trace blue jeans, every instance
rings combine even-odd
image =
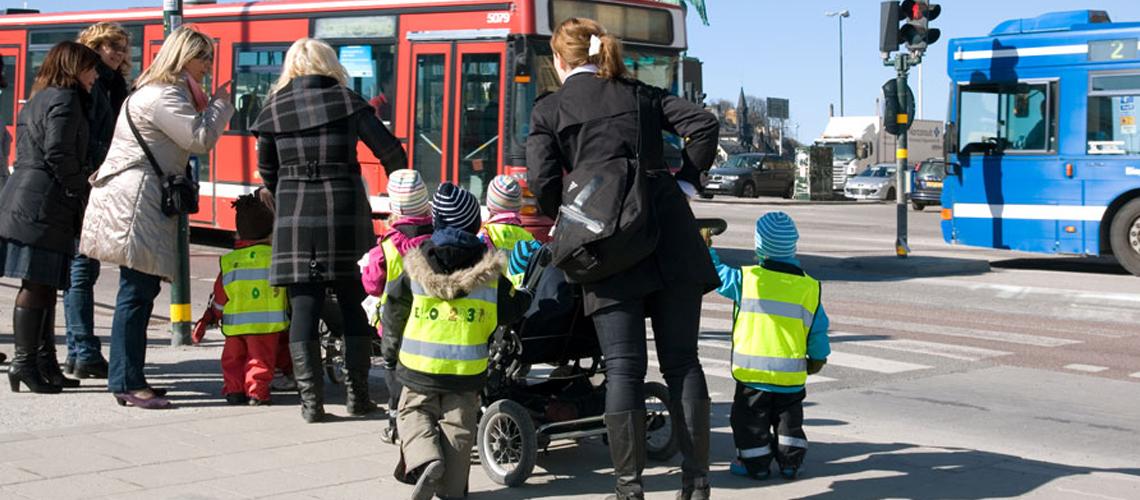
[[[70,268],[70,288],[64,291],[63,297],[65,313],[66,327],[67,358],[84,364],[101,362],[104,358],[101,352],[101,343],[94,330],[94,286],[100,274],[100,262],[80,254],[72,260]]]
[[[112,323],[108,380],[108,390],[113,393],[123,393],[148,388],[144,373],[144,369],[147,341],[147,330],[155,299],[161,288],[161,280],[159,276],[150,275],[124,267],[120,267],[120,282],[115,311]]]

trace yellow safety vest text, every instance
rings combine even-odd
[[[497,316],[498,280],[473,291],[465,297],[448,300],[432,297],[415,281],[410,282],[413,297],[411,313],[405,328],[398,361],[408,369],[431,375],[479,375],[488,368],[488,342],[498,323]]]

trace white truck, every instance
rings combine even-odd
[[[843,191],[847,178],[855,175],[870,165],[895,162],[897,138],[884,130],[880,116],[846,116],[842,117],[831,117],[822,135],[815,141],[814,145],[831,148],[833,161],[833,189],[838,192]],[[943,122],[932,120],[916,120],[908,130],[908,161],[912,166],[932,157],[943,158]]]

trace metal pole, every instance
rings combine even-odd
[[[838,15],[839,21],[839,70],[840,98],[840,116],[845,116],[844,101],[844,75],[843,42],[843,21],[844,15]]]
[[[907,239],[907,229],[906,184],[908,161],[908,135],[909,123],[907,95],[907,75],[909,59],[907,53],[899,53],[896,59],[898,97],[901,113],[894,118],[901,124],[906,122],[906,126],[902,128],[898,136],[896,156],[897,160],[896,185],[896,220],[897,224],[896,255],[901,258],[907,257],[910,251]]]
[[[177,244],[177,266],[175,278],[172,284],[170,304],[171,332],[171,345],[177,347],[191,344],[191,319],[189,263],[189,232],[188,217],[184,215],[178,215]],[[182,24],[183,10],[183,0],[163,0],[163,11],[164,33],[167,37]]]
[[[924,95],[924,91],[923,84],[924,86],[923,70],[924,64],[917,64],[918,80],[917,101],[915,119],[922,119],[924,115],[923,111]]]

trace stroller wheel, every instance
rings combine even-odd
[[[646,449],[648,458],[657,461],[668,461],[677,453],[678,447],[672,418],[669,411],[670,403],[669,393],[667,387],[660,383],[650,382],[645,384],[647,418],[646,435]]]
[[[532,472],[537,458],[537,434],[529,412],[522,406],[510,400],[499,400],[488,407],[479,421],[477,439],[477,446],[481,464],[490,479],[499,484],[510,487],[521,486]]]

